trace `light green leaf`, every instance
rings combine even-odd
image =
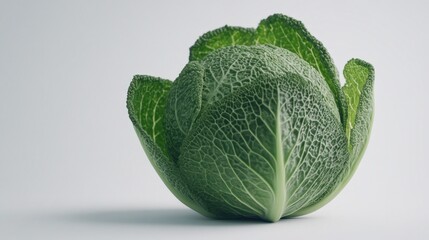
[[[347,142],[341,124],[333,113],[318,89],[311,81],[293,73],[284,73],[273,77],[263,76],[213,104],[201,112],[183,145],[178,164],[190,188],[194,189],[211,212],[220,217],[247,217],[260,218],[270,221],[276,221],[297,211],[311,204],[334,189],[338,184],[338,178],[348,159]]]
[[[128,90],[127,102],[127,106],[130,118],[135,127],[140,130],[145,132],[148,136],[163,153],[167,155],[167,151],[165,141],[164,116],[166,97],[171,87],[172,83],[171,81],[149,76],[141,75],[135,75]]]
[[[173,159],[177,159],[180,152],[180,147],[185,137],[187,136],[190,129],[201,108],[202,86],[203,85],[204,69],[198,62],[189,62],[182,71],[179,76],[174,82],[171,88],[166,105],[165,116],[165,123],[168,149]]]
[[[228,46],[241,45],[271,44],[288,50],[294,53],[307,62],[319,72],[324,78],[328,85],[331,92],[334,96],[341,120],[344,126],[347,118],[347,104],[341,88],[337,71],[332,59],[322,43],[309,33],[301,22],[281,14],[274,14],[266,19],[262,20],[256,30],[249,28],[232,27],[226,26],[207,33],[200,37],[190,49],[190,60],[200,60],[210,53],[220,48]]]
[[[348,104],[349,111],[347,123],[346,134],[349,140],[349,149],[351,152],[350,174],[352,175],[357,166],[369,140],[370,133],[372,125],[373,113],[373,95],[374,73],[374,68],[368,63],[359,59],[351,59],[345,66],[344,71],[344,75],[346,79],[346,83],[343,88]]]
[[[128,112],[137,134],[146,153],[148,158],[158,174],[169,189],[179,200],[189,207],[202,214],[208,216],[212,215],[201,207],[184,182],[176,164],[168,157],[165,141],[164,114],[167,95],[173,82],[154,77],[137,75],[133,79],[128,90],[127,103]]]
[[[197,60],[201,60],[210,53],[217,49],[222,48],[227,46],[242,45],[254,45],[255,39],[254,35],[255,33],[254,29],[238,27],[224,26],[224,27],[208,32],[201,36],[190,49],[190,53],[189,60],[192,61]]]

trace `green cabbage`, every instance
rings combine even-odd
[[[275,14],[262,21],[256,29],[226,26],[207,33],[200,37],[190,49],[190,60],[174,82],[145,75],[136,75],[132,81],[128,92],[127,105],[131,120],[147,156],[161,178],[173,194],[187,206],[208,217],[221,218],[257,218],[273,222],[285,217],[299,216],[315,211],[333,199],[351,178],[359,163],[369,139],[373,115],[373,93],[374,69],[370,64],[358,59],[349,60],[344,69],[346,84],[341,88],[338,74],[331,58],[322,44],[307,31],[301,22],[280,14]]]

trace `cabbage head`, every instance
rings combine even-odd
[[[344,67],[345,86],[341,87],[337,70],[324,46],[308,32],[301,22],[280,14],[275,14],[261,21],[256,29],[226,26],[202,35],[190,49],[189,61],[174,82],[146,75],[135,75],[128,90],[127,106],[131,120],[149,160],[169,190],[184,204],[205,216],[216,218],[256,218],[272,222],[282,218],[298,216],[313,212],[332,200],[345,186],[355,171],[368,143],[373,117],[373,97],[374,69],[369,63],[353,58]]]

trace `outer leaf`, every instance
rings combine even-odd
[[[200,37],[190,50],[190,60],[200,60],[217,49],[228,46],[241,45],[271,44],[288,50],[296,54],[321,73],[335,98],[336,103],[344,128],[347,117],[347,104],[341,88],[337,71],[329,54],[320,41],[310,34],[301,22],[281,14],[275,14],[261,21],[256,30],[249,28],[232,27],[226,26],[207,33]]]
[[[179,76],[174,82],[168,97],[165,113],[165,120],[167,145],[171,156],[175,159],[179,156],[180,148],[185,137],[187,136],[190,129],[201,108],[201,100],[204,72],[204,68],[197,62],[189,62],[182,71]]]
[[[342,88],[348,101],[348,109],[349,107],[346,133],[348,140],[348,148],[350,153],[350,157],[347,166],[344,170],[341,178],[341,182],[333,192],[317,203],[298,212],[294,215],[303,215],[313,211],[325,205],[337,195],[346,185],[350,180],[358,166],[368,143],[373,119],[373,95],[374,73],[374,68],[367,62],[357,59],[351,59],[346,65],[344,69],[344,75],[346,79],[346,85]]]
[[[347,100],[349,112],[348,113],[347,123],[346,134],[349,140],[351,138],[351,134],[356,122],[356,115],[358,111],[358,107],[361,97],[363,93],[363,89],[367,83],[372,86],[372,84],[374,77],[374,71],[373,67],[369,64],[361,60],[357,59],[351,59],[345,66],[344,71],[344,75],[346,79],[346,83],[343,89],[345,95]],[[370,96],[372,99],[372,88]]]
[[[127,102],[127,106],[130,118],[143,147],[151,163],[164,183],[175,196],[182,202],[189,207],[202,214],[208,216],[212,215],[204,210],[201,206],[197,204],[195,199],[184,182],[176,164],[168,158],[165,142],[164,117],[164,113],[166,101],[166,97],[171,88],[172,82],[170,81],[148,76],[141,76],[137,75],[133,79],[128,91]]]
[[[164,118],[164,109],[167,94],[170,90],[172,83],[171,81],[166,80],[149,76],[137,75],[133,78],[128,91],[127,102],[127,106],[130,118],[135,127],[145,132],[145,133],[159,148],[166,155],[165,134],[164,125],[162,121]]]
[[[272,44],[292,51],[306,61],[320,72],[329,86],[335,98],[340,114],[342,122],[344,123],[347,116],[347,105],[343,94],[341,90],[341,86],[339,80],[338,73],[332,59],[322,43],[309,33],[301,22],[281,14],[275,14],[261,21],[257,29],[257,42],[260,44]]]
[[[202,59],[210,53],[217,49],[228,46],[241,45],[254,45],[255,41],[254,33],[255,35],[255,29],[238,27],[224,26],[224,27],[208,32],[201,36],[196,42],[190,49],[190,53],[189,60],[191,61],[198,60]]]
[[[368,63],[359,59],[351,59],[345,66],[344,71],[344,75],[346,79],[346,83],[343,89],[347,99],[349,111],[346,132],[346,134],[349,139],[349,149],[351,152],[350,170],[347,177],[347,181],[351,178],[359,163],[367,145],[369,140],[373,116],[373,95],[374,73],[374,68]]]
[[[190,187],[196,191],[211,212],[224,217],[259,217],[268,221],[276,221],[293,213],[332,191],[338,185],[337,180],[348,160],[347,142],[341,125],[329,108],[317,88],[308,80],[296,74],[287,73],[279,75],[275,78],[263,77],[220,100],[203,111],[195,123],[184,143],[178,163]]]

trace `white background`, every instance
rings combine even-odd
[[[91,1],[2,1],[0,5],[0,239],[167,239],[267,239],[274,237],[287,239],[429,239],[428,221],[429,183],[428,132],[429,101],[428,92],[429,20],[426,1],[226,1]],[[273,13],[283,13],[303,21],[311,33],[321,40],[330,52],[340,72],[348,59],[358,57],[372,63],[376,70],[375,90],[376,112],[370,144],[359,168],[353,179],[340,195],[323,209],[302,218],[286,220],[273,224],[251,221],[217,221],[202,217],[183,206],[165,187],[147,160],[129,121],[125,105],[126,91],[133,75],[139,73],[174,79],[187,62],[188,49],[201,34],[226,24],[256,28],[259,21]]]

